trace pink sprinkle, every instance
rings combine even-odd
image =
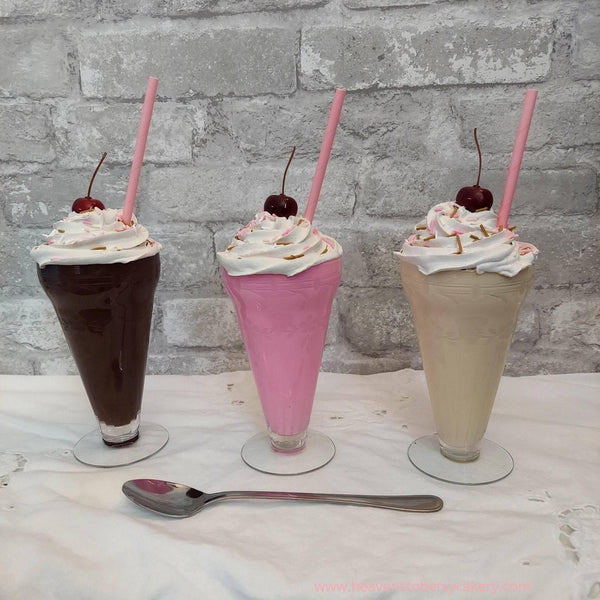
[[[443,208],[439,206],[435,206],[437,207],[434,207],[434,212],[442,212],[443,210]]]
[[[330,239],[325,237],[324,236],[323,241],[327,244],[332,248],[334,248],[334,242]]]
[[[416,239],[416,235],[414,233],[407,238],[407,243],[411,246]]]
[[[524,243],[519,243],[519,254],[522,256],[535,252],[532,246],[528,244]]]
[[[56,242],[52,239],[51,239],[46,242],[44,243],[50,245],[51,245],[55,243]]]
[[[293,231],[294,227],[291,227],[287,229],[280,235],[283,237],[287,235]]]
[[[311,247],[308,245],[304,245],[303,247],[303,251],[305,251],[309,249]]]
[[[463,235],[461,234],[465,232],[462,232],[457,230],[453,230],[452,233],[452,235]]]

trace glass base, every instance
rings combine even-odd
[[[274,449],[268,432],[259,433],[248,440],[243,447],[241,453],[242,459],[247,465],[260,472],[277,475],[296,475],[314,471],[328,464],[334,457],[336,450],[333,441],[325,435],[308,430],[304,446],[299,450],[288,452],[278,451]]]
[[[169,438],[167,430],[163,427],[154,423],[142,422],[139,429],[139,437],[129,445],[110,446],[104,443],[99,429],[94,430],[79,440],[73,450],[74,457],[84,464],[97,467],[116,467],[131,464],[145,459],[161,450],[166,444]]]
[[[423,473],[440,480],[447,482],[465,485],[480,485],[496,482],[508,476],[514,468],[514,462],[512,456],[503,448],[497,444],[486,439],[482,439],[479,457],[469,462],[456,462],[445,457],[441,452],[439,438],[435,433],[415,440],[409,447],[408,456],[412,464]]]

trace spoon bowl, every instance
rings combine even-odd
[[[209,494],[183,484],[153,479],[136,479],[125,482],[122,487],[123,493],[136,505],[161,515],[176,518],[184,518],[192,516],[208,506],[224,500],[241,499],[260,499],[289,500],[353,505],[411,512],[435,512],[441,510],[443,502],[439,497],[431,495],[413,495],[391,496],[290,492],[256,491],[229,491]]]

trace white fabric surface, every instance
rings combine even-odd
[[[423,373],[407,370],[369,376],[321,374],[311,426],[329,435],[336,443],[337,455],[327,467],[312,473],[288,478],[257,473],[243,464],[239,452],[244,440],[264,427],[251,373],[241,372],[211,376],[149,376],[146,385],[142,419],[163,424],[170,432],[169,444],[154,457],[127,467],[100,470],[76,462],[70,448],[96,424],[78,377],[0,376],[0,502],[0,599],[43,599],[179,600],[206,598],[304,599],[309,598],[503,598],[578,599],[600,597],[600,374],[503,378],[486,437],[508,448],[515,460],[515,470],[507,479],[488,486],[466,487],[435,481],[414,469],[405,454],[411,440],[434,430]],[[129,478],[160,478],[186,483],[208,492],[237,489],[389,494],[431,493],[443,497],[446,507],[436,514],[414,514],[367,508],[268,501],[244,501],[217,505],[190,519],[172,520],[148,513],[130,503],[121,493],[121,484]],[[347,585],[347,591],[318,591],[320,585]],[[494,591],[492,586],[505,584],[510,589]],[[472,592],[474,584],[488,586]]]

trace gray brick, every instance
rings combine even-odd
[[[600,79],[600,6],[596,0],[584,0],[579,3],[579,8],[574,27],[573,40],[573,46],[571,60],[572,65],[571,69],[574,79]]]
[[[52,27],[18,26],[0,26],[0,55],[4,58],[0,63],[0,97],[29,96],[35,98],[66,96],[69,92],[69,80],[66,42],[62,34],[55,32]]]
[[[36,374],[43,375],[53,375],[57,374],[72,375],[79,375],[77,367],[71,355],[55,356],[55,353],[46,355],[37,362],[36,369]]]
[[[53,133],[49,106],[36,103],[9,103],[0,105],[0,154],[2,160],[26,162],[48,163],[54,160],[55,154],[52,142]]]
[[[86,169],[47,171],[31,174],[14,175],[4,178],[0,177],[0,204],[4,206],[4,212],[7,223],[15,227],[42,227],[45,234],[49,232],[53,223],[67,215],[75,198],[86,195],[90,179],[96,166],[90,163]],[[130,168],[103,165],[95,179],[92,191],[93,197],[100,199],[107,207],[120,208],[123,204]],[[146,168],[142,172],[142,180],[146,175]],[[143,202],[143,198],[138,197],[138,205]],[[38,234],[37,241],[41,241],[41,234]]]
[[[591,353],[595,355],[595,360],[600,361],[600,304],[596,298],[579,298],[575,300],[567,300],[556,307],[553,311],[551,317],[551,330],[549,340],[551,344],[563,346],[567,340],[572,347]]]
[[[321,370],[327,372],[349,373],[363,375],[394,371],[407,368],[423,369],[419,352],[414,350],[397,349],[389,350],[380,355],[374,356],[363,354],[340,345],[325,347]]]
[[[364,10],[374,8],[390,8],[401,7],[420,6],[430,4],[439,4],[450,0],[342,0],[345,7],[356,10]]]
[[[27,20],[40,20],[50,18],[68,18],[79,17],[90,13],[91,4],[96,0],[1,0],[0,5],[0,18],[27,18]]]
[[[188,222],[229,221],[239,218],[240,225],[247,223],[257,212],[261,211],[268,195],[279,192],[286,161],[279,161],[277,165],[273,163],[245,166],[211,165],[198,165],[192,169],[180,168],[166,168],[149,171],[147,177],[140,185],[140,194],[144,196],[145,222],[152,224],[178,219]],[[317,214],[347,216],[351,214],[354,201],[353,167],[333,159],[329,164],[318,207]],[[314,171],[314,161],[294,161],[286,181],[286,192],[297,199],[300,213],[304,210]]]
[[[538,149],[546,145],[552,145],[562,148],[576,147],[586,144],[600,144],[600,113],[598,109],[598,97],[600,93],[600,85],[594,82],[577,85],[563,86],[555,90],[540,90],[527,142],[527,150]],[[478,126],[478,136],[484,156],[498,152],[511,153],[521,113],[524,93],[520,90],[499,93],[495,91],[482,90],[475,93],[461,94],[455,102],[455,110],[459,116],[461,127],[461,144],[468,149],[474,151],[473,128]]]
[[[34,366],[30,356],[26,349],[19,349],[11,348],[9,352],[5,345],[3,351],[0,355],[0,374],[29,375],[34,375]]]
[[[540,339],[540,322],[539,313],[536,307],[533,303],[532,296],[535,296],[535,290],[529,296],[520,312],[512,342],[513,345],[518,344],[527,345],[530,347]]]
[[[32,349],[48,351],[53,350],[64,351],[67,347],[64,337],[53,308],[48,299],[21,298],[20,299],[0,300],[0,320],[4,325],[3,336],[8,340]]]
[[[329,0],[171,0],[167,3],[162,0],[131,0],[115,3],[110,0],[103,0],[103,4],[107,5],[104,12],[121,17],[128,17],[140,14],[156,16],[189,17],[195,16],[204,17],[210,15],[246,13],[250,12],[275,11],[314,7],[326,4]]]
[[[179,290],[196,287],[209,283],[218,283],[217,267],[213,249],[212,232],[204,227],[195,227],[193,233],[184,233],[164,232],[159,229],[153,230],[153,236],[162,243],[163,247],[161,251],[161,275],[159,285],[160,290]]]
[[[546,349],[537,349],[533,352],[529,351],[510,350],[504,375],[515,376],[530,376],[552,374],[581,373],[600,372],[600,357],[594,352],[587,353],[575,352],[571,349],[560,348]]]
[[[261,97],[248,100],[224,99],[222,105],[222,114],[230,125],[231,134],[240,149],[249,157],[285,159],[289,156],[292,146],[296,146],[296,154],[291,168],[293,169],[299,158],[309,156],[318,156],[332,98],[331,94],[312,96],[299,96],[295,94],[292,98]],[[336,134],[333,152],[334,156],[341,153],[343,133],[341,126]]]
[[[342,325],[337,298],[334,298],[326,337],[325,346],[339,344],[343,339]]]
[[[420,27],[407,23],[400,28],[387,28],[371,26],[335,27],[310,27],[303,30],[301,54],[301,83],[308,89],[324,89],[337,85],[352,90],[377,88],[414,86],[527,82],[544,80],[549,74],[552,43],[550,22],[532,19],[517,25],[491,25],[487,22],[457,22],[452,25],[429,23]],[[482,47],[482,38],[487,41]]]
[[[0,269],[0,286],[5,293],[8,289],[15,290],[35,289],[37,293],[40,289],[38,281],[35,262],[30,256],[30,251],[33,246],[43,240],[40,232],[24,230],[14,232],[10,231],[0,232],[0,255],[2,259],[2,269]]]
[[[393,349],[398,346],[416,348],[417,344],[409,306],[402,293],[397,289],[364,289],[349,291],[345,290],[337,296],[342,316],[344,335],[354,349],[366,354],[370,354]]]
[[[117,29],[111,28],[84,31],[79,43],[80,68],[82,92],[86,97],[110,97],[139,98],[144,94],[148,73],[160,78],[158,93],[161,97],[178,98],[194,96],[237,95],[244,96],[265,93],[288,94],[294,91],[296,86],[295,57],[297,53],[297,35],[294,30],[279,28],[227,29],[205,29],[179,20],[154,27],[130,26]]]
[[[195,347],[217,347],[243,344],[233,304],[228,298],[200,298],[198,299],[176,299],[166,301],[163,306],[165,335],[169,345],[186,348]]]
[[[291,98],[260,97],[251,100],[225,99],[222,106],[222,116],[230,125],[231,136],[236,140],[236,144],[249,159],[264,158],[283,158],[289,155],[291,146],[296,146],[296,157],[318,157],[332,99],[332,93],[325,94],[296,94]],[[332,151],[333,156],[349,156],[356,160],[367,154],[384,155],[396,152],[401,146],[404,158],[421,158],[425,149],[425,144],[431,121],[429,113],[431,103],[427,96],[396,92],[381,92],[373,96],[349,95],[346,100]]]
[[[243,370],[248,371],[250,368],[244,348],[236,349],[226,348],[228,349],[194,349],[193,351],[152,355],[148,357],[147,374],[166,374],[170,375],[177,374],[187,375],[192,374],[211,374]]]
[[[600,269],[600,230],[598,218],[573,217],[566,219],[559,217],[539,217],[519,229],[520,239],[535,244],[540,251],[537,266],[535,285],[546,285],[563,286],[597,282]]]
[[[56,118],[57,134],[60,150],[60,163],[71,168],[97,163],[103,152],[108,152],[106,163],[131,163],[141,112],[141,103],[123,104],[105,104],[93,103],[82,105],[68,103],[61,106]],[[159,164],[180,163],[190,163],[192,158],[192,141],[195,129],[202,126],[202,115],[196,113],[193,107],[158,102],[155,103],[147,145],[144,157],[145,161]]]
[[[425,162],[403,165],[392,159],[378,161],[363,176],[357,194],[357,210],[371,216],[386,217],[411,217],[416,220],[423,218],[431,206],[438,202],[454,200],[461,187],[475,184],[477,176],[477,156],[475,152],[472,158],[473,166],[466,169],[464,159],[457,167],[432,167]],[[524,161],[529,163],[519,174],[518,184],[511,212],[513,222],[520,224],[514,217],[536,215],[542,213],[548,215],[557,214],[570,215],[595,213],[597,208],[597,176],[594,170],[587,166],[559,169],[530,169],[531,159],[527,157]],[[491,190],[495,198],[494,209],[499,210],[506,179],[507,170],[483,168],[481,185]]]
[[[407,222],[402,225],[395,223],[374,223],[361,221],[349,227],[340,227],[323,225],[322,230],[332,236],[343,246],[343,262],[342,285],[346,287],[389,287],[400,288],[399,266],[392,252],[399,250],[404,240],[409,234],[412,226]]]

